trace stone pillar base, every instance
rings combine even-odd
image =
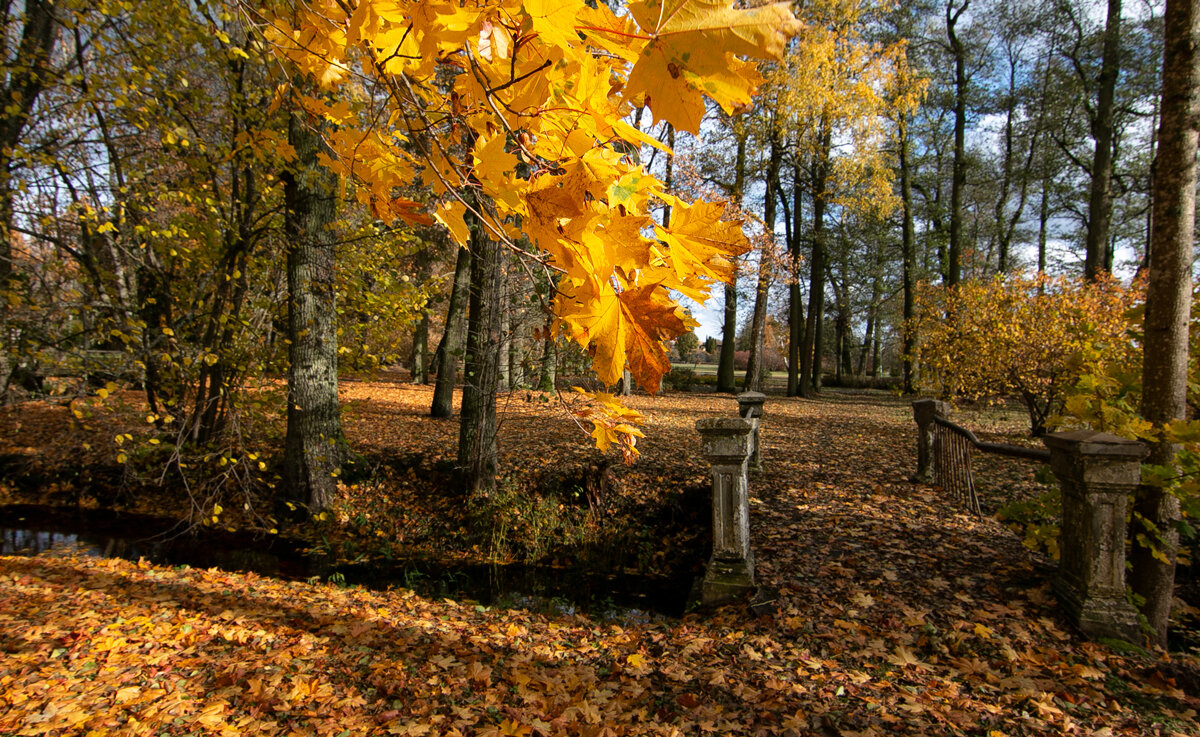
[[[701,602],[706,605],[717,604],[741,598],[755,589],[753,555],[745,559],[733,560],[710,558],[701,587]]]
[[[1113,638],[1137,643],[1141,638],[1141,630],[1137,610],[1123,598],[1093,596],[1086,598],[1062,576],[1056,576],[1052,581],[1052,587],[1064,611],[1084,635],[1090,638]]]

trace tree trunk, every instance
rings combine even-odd
[[[500,331],[502,304],[501,248],[499,242],[489,236],[482,223],[476,223],[472,230],[471,248],[470,291],[464,382],[457,462],[469,493],[485,493],[494,488],[497,463],[496,432],[497,428],[496,397],[499,379],[501,335]]]
[[[547,314],[543,337],[543,348],[538,385],[539,390],[545,392],[554,392],[556,388],[557,362],[555,339],[552,332],[552,317]]]
[[[871,300],[869,304],[866,326],[856,374],[860,376],[865,375],[866,360],[873,344],[877,345],[875,334],[877,317],[882,297],[882,264],[876,264],[872,281]],[[872,375],[875,374],[877,359],[872,364]]]
[[[915,327],[916,251],[911,179],[911,168],[909,160],[910,148],[908,133],[909,120],[907,114],[902,114],[899,121],[899,156],[902,214],[902,246],[903,332],[903,377],[904,393],[914,393],[915,365],[915,354],[917,338]]]
[[[799,155],[793,163],[793,217],[792,236],[789,242],[789,264],[790,268],[789,301],[788,383],[787,396],[797,396],[800,392],[800,356],[803,342],[804,318],[801,289],[799,280],[800,276],[802,209],[802,170]]]
[[[724,393],[736,393],[735,362],[737,323],[737,270],[738,263],[735,258],[733,276],[730,283],[724,285],[724,307],[721,350],[719,356],[717,380],[717,391]],[[738,132],[735,162],[735,180],[729,197],[735,205],[741,206],[744,191],[746,148],[747,133],[743,130]]]
[[[1050,183],[1049,166],[1043,161],[1044,170],[1042,174],[1041,192],[1039,212],[1039,224],[1037,254],[1037,271],[1039,275],[1045,274],[1047,253],[1048,233],[1048,226],[1050,218],[1049,195]]]
[[[428,353],[429,313],[423,312],[414,329],[413,342],[410,366],[411,364],[410,378],[413,384],[423,385],[428,383]]]
[[[966,178],[966,164],[965,145],[967,81],[965,69],[966,51],[956,32],[956,24],[969,5],[971,0],[964,0],[961,6],[955,9],[953,0],[949,0],[946,7],[946,26],[950,47],[954,57],[955,74],[954,129],[954,142],[952,170],[947,285],[955,285],[961,280],[962,228],[962,204]]]
[[[1109,247],[1109,234],[1112,206],[1111,182],[1113,170],[1113,152],[1115,91],[1119,70],[1121,1],[1108,0],[1102,59],[1096,110],[1091,122],[1091,130],[1095,145],[1092,166],[1086,239],[1085,276],[1091,282],[1107,271],[1105,265],[1111,261],[1106,257]]]
[[[448,304],[444,330],[436,352],[437,375],[430,413],[431,417],[446,418],[453,416],[453,392],[457,379],[458,357],[462,351],[463,333],[463,319],[467,302],[471,268],[471,252],[466,248],[460,248],[457,255],[452,288]]]
[[[835,293],[835,299],[837,303],[837,316],[835,320],[835,365],[834,369],[836,382],[839,386],[849,368],[850,358],[848,345],[849,339],[849,324],[841,298]]]
[[[13,231],[15,186],[13,180],[20,143],[36,101],[49,78],[49,66],[56,40],[58,24],[54,17],[54,4],[45,0],[28,0],[24,4],[25,15],[19,44],[13,58],[6,61],[4,87],[0,92],[6,105],[0,112],[0,350],[5,352],[0,359],[0,389],[7,390],[12,369],[21,350],[16,344],[15,329],[10,324],[11,300],[16,297],[13,280]]]
[[[826,206],[826,196],[825,187],[828,171],[831,146],[831,135],[827,127],[823,132],[814,168],[813,187],[813,236],[812,257],[810,263],[810,286],[808,312],[805,328],[804,342],[801,353],[801,371],[800,390],[803,396],[812,397],[820,388],[821,341],[819,335],[824,312],[825,240],[826,236],[824,218]]]
[[[412,347],[410,358],[410,382],[419,385],[426,385],[429,380],[429,352],[428,348],[429,330],[429,309],[427,305],[422,308],[421,315],[414,329]],[[418,279],[423,283],[429,279],[431,274],[431,263],[434,258],[432,243],[418,255],[417,260]]]
[[[1145,312],[1142,415],[1157,427],[1187,417],[1188,325],[1191,295],[1191,266],[1194,253],[1197,137],[1200,124],[1200,9],[1198,0],[1167,0],[1164,21],[1165,36],[1159,145],[1152,191],[1153,227]],[[1134,518],[1145,520],[1146,534],[1165,561],[1144,545],[1135,545],[1131,557],[1132,566],[1131,583],[1134,592],[1145,600],[1142,608],[1158,644],[1165,646],[1168,616],[1173,595],[1175,557],[1178,545],[1179,499],[1160,486],[1142,485],[1135,494]],[[1164,441],[1151,444],[1150,464],[1174,465],[1178,447]]]
[[[511,311],[511,302],[507,294],[501,293],[498,298],[499,326],[499,341],[497,347],[497,369],[498,373],[497,384],[499,391],[505,391],[511,390],[513,385],[509,355],[512,341],[511,334],[512,328]],[[501,272],[502,283],[506,281],[507,275],[502,267]]]
[[[769,238],[764,243],[760,257],[754,309],[752,320],[748,363],[743,385],[746,391],[761,391],[763,343],[767,316],[769,288],[773,254],[769,252],[774,236],[777,203],[778,173],[782,154],[776,133],[772,131],[766,177],[766,192],[764,198],[764,227]]]
[[[514,290],[508,303],[509,319],[509,329],[507,335],[507,355],[501,358],[508,363],[508,389],[514,389],[525,385],[525,377],[521,362],[524,321],[524,313],[522,309],[518,293]]]
[[[24,4],[25,15],[19,44],[14,58],[7,62],[3,97],[7,105],[0,116],[0,293],[8,290],[13,271],[12,244],[13,197],[15,192],[12,179],[15,165],[14,159],[34,106],[48,79],[49,66],[57,35],[58,24],[54,17],[54,3],[46,0],[27,0]],[[8,299],[0,299],[0,305],[7,309]]]
[[[325,147],[319,131],[308,122],[303,111],[294,110],[289,121],[289,142],[298,155],[295,167],[284,172],[285,198],[285,229],[288,245],[287,259],[289,356],[287,425],[284,462],[284,481],[290,497],[303,503],[313,512],[323,509],[332,501],[345,450],[338,403],[337,330],[335,295],[335,239],[331,228],[336,216],[336,177],[318,163],[318,155]]]

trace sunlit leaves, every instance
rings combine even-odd
[[[1093,285],[1043,277],[1011,276],[1007,279],[972,280],[951,288],[924,287],[919,296],[917,332],[921,337],[919,352],[921,369],[920,384],[925,390],[945,397],[981,397],[1015,393],[1026,400],[1035,430],[1040,429],[1051,416],[1061,410],[1068,394],[1084,375],[1088,357],[1131,348],[1125,314],[1136,299],[1136,293],[1112,281]],[[1080,399],[1072,407],[1078,412]]]
[[[819,3],[811,10],[811,22],[803,26],[784,61],[770,68],[763,96],[775,108],[771,123],[794,133],[792,146],[816,156],[826,169],[824,199],[858,212],[886,216],[898,205],[892,186],[893,168],[889,153],[890,119],[912,111],[924,83],[912,81],[903,42],[884,45],[871,41],[863,31],[868,16],[887,12],[886,6],[873,0],[839,0]]]
[[[623,370],[627,365],[639,385],[657,390],[658,379],[670,369],[669,361],[661,349],[661,341],[682,333],[696,324],[671,298],[662,285],[653,283],[617,291],[611,282],[588,279],[573,287],[562,286],[556,302],[556,310],[567,327],[570,337],[582,345],[593,345],[595,352],[595,365],[600,380],[610,385],[620,380]],[[599,341],[594,337],[603,334],[610,336],[609,340]]]
[[[387,100],[386,123],[351,124],[332,138],[338,172],[364,183],[356,193],[380,220],[419,220],[418,204],[397,192],[418,173],[439,201],[432,214],[464,246],[469,235],[463,219],[468,202],[489,238],[507,239],[513,251],[531,243],[540,262],[563,272],[564,292],[554,302],[560,330],[592,352],[600,380],[613,384],[628,366],[642,386],[654,389],[669,366],[663,343],[688,328],[672,300],[672,290],[703,300],[712,282],[730,278],[730,260],[748,247],[738,223],[721,220],[722,207],[673,201],[681,216],[679,227],[651,229],[647,214],[663,199],[662,186],[628,152],[651,139],[623,120],[636,104],[648,104],[656,117],[697,132],[707,96],[729,111],[746,106],[761,77],[741,56],[776,58],[799,25],[784,4],[742,10],[716,0],[689,0],[635,4],[629,15],[617,16],[603,3],[500,0],[464,6],[452,1],[361,0],[345,4],[303,3],[290,16],[268,19],[266,37],[297,71],[344,95],[356,95],[360,84]]]
[[[734,9],[719,0],[645,0],[631,5],[630,12],[651,39],[630,74],[626,96],[645,101],[657,120],[662,119],[682,130],[698,133],[703,110],[703,96],[707,94],[729,111],[747,104],[752,92],[763,80],[753,66],[740,63],[732,55],[737,54],[767,59],[781,59],[786,39],[796,33],[801,27],[784,4],[767,5],[746,10]]]
[[[593,423],[591,435],[600,451],[605,453],[612,444],[618,444],[625,459],[630,461],[637,457],[638,453],[636,446],[637,439],[645,436],[636,426],[644,420],[641,412],[623,406],[612,394],[604,392],[589,393],[579,388],[575,389],[589,404],[575,412],[580,419]]]

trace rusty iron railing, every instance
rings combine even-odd
[[[950,421],[946,416],[947,411],[945,403],[927,399],[913,402],[914,415],[919,427],[918,469],[917,480],[932,483],[943,488],[960,504],[976,515],[983,516],[972,467],[971,456],[972,448],[980,452],[1048,463],[1051,456],[1049,450],[981,441],[970,430]]]

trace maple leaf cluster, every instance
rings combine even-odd
[[[679,129],[698,132],[707,96],[730,112],[746,106],[762,78],[745,56],[777,60],[800,25],[783,3],[741,11],[720,0],[641,0],[619,16],[604,3],[589,5],[580,0],[492,0],[485,2],[378,0],[313,0],[265,23],[265,37],[306,76],[361,105],[368,94],[388,96],[387,120],[354,127],[346,106],[308,100],[308,109],[345,128],[330,136],[331,166],[360,183],[356,195],[382,219],[422,220],[424,209],[397,193],[402,184],[420,180],[434,197],[433,214],[465,248],[472,225],[559,273],[553,304],[557,330],[590,351],[600,380],[612,386],[627,368],[639,385],[655,391],[670,365],[663,343],[696,325],[675,301],[674,292],[703,302],[713,282],[732,279],[732,259],[750,248],[739,222],[723,220],[724,204],[677,199],[637,161],[641,145],[662,145],[625,120],[639,105]],[[650,214],[658,205],[671,206],[671,225],[656,225]]]

